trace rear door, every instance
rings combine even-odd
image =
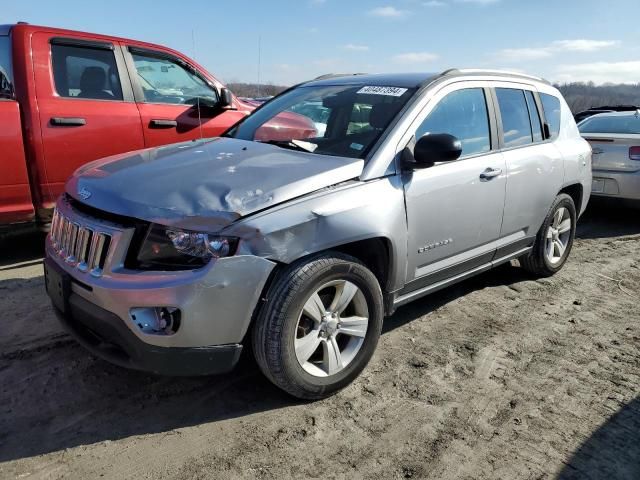
[[[40,189],[45,209],[52,207],[56,198],[63,190],[65,181],[78,167],[90,161],[114,154],[126,152],[144,147],[140,118],[119,46],[109,41],[95,40],[90,37],[57,37],[45,32],[37,32],[32,39],[33,63],[44,155],[38,166]]]
[[[143,48],[131,45],[124,45],[127,63],[133,81],[135,97],[138,104],[144,131],[145,145],[150,147],[200,138],[217,137],[245,115],[237,111],[215,107],[220,97],[219,87],[182,57],[157,49]]]
[[[0,126],[0,170],[2,174],[0,178],[0,224],[19,222],[32,220],[34,213],[25,158],[21,125],[20,107],[14,96],[11,57],[11,37],[6,35],[0,35]]]
[[[503,257],[517,252],[531,245],[552,203],[562,186],[564,179],[563,157],[554,144],[558,131],[552,127],[544,128],[541,104],[538,95],[529,86],[506,83],[496,83],[494,93],[500,129],[499,141],[505,158],[507,171],[505,206],[499,245],[496,258]],[[551,138],[546,138],[545,130],[551,130]]]

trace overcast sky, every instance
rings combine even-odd
[[[261,82],[290,84],[332,72],[439,71],[454,67],[506,68],[543,76],[553,81],[640,82],[640,0],[407,0],[385,1],[314,0],[232,1],[200,0],[165,1],[111,0],[97,3],[86,0],[24,1],[5,0],[0,13],[0,23],[23,21],[121,36],[167,45],[193,57],[222,80],[256,82],[259,69]],[[260,70],[258,66],[259,42],[261,46]]]

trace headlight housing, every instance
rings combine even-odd
[[[238,243],[238,238],[221,236],[202,232],[191,231],[157,225],[151,225],[141,245],[136,258],[139,268],[147,269],[178,270],[199,268],[207,264],[212,259],[235,255]]]

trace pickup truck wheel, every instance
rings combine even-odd
[[[355,258],[338,253],[327,253],[291,265],[275,280],[253,328],[252,339],[254,353],[259,367],[272,382],[293,396],[304,399],[320,399],[335,393],[353,381],[367,365],[376,347],[383,321],[383,303],[381,289],[374,274]]]
[[[577,216],[573,200],[568,194],[560,194],[556,198],[537,235],[532,251],[527,255],[520,258],[520,264],[528,271],[537,276],[550,276],[559,271],[567,260],[573,244],[575,233]]]

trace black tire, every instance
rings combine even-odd
[[[265,376],[277,386],[297,398],[313,400],[330,396],[351,383],[367,365],[376,348],[381,331],[384,313],[382,293],[375,275],[355,258],[336,252],[328,252],[301,260],[289,266],[277,276],[268,291],[267,298],[258,315],[252,330],[252,346],[257,363]],[[296,356],[294,345],[300,312],[308,298],[325,283],[334,280],[346,280],[358,287],[366,302],[369,320],[363,343],[353,359],[341,371],[326,377],[314,376],[305,371]]]
[[[518,259],[524,269],[536,276],[541,277],[547,277],[555,274],[563,267],[570,253],[573,243],[575,235],[577,217],[575,205],[573,200],[568,194],[559,194],[553,203],[540,229],[537,234],[533,247],[530,253]],[[560,261],[554,264],[550,262],[545,253],[546,236],[547,232],[557,210],[564,207],[569,211],[571,222],[571,229],[567,245]]]

